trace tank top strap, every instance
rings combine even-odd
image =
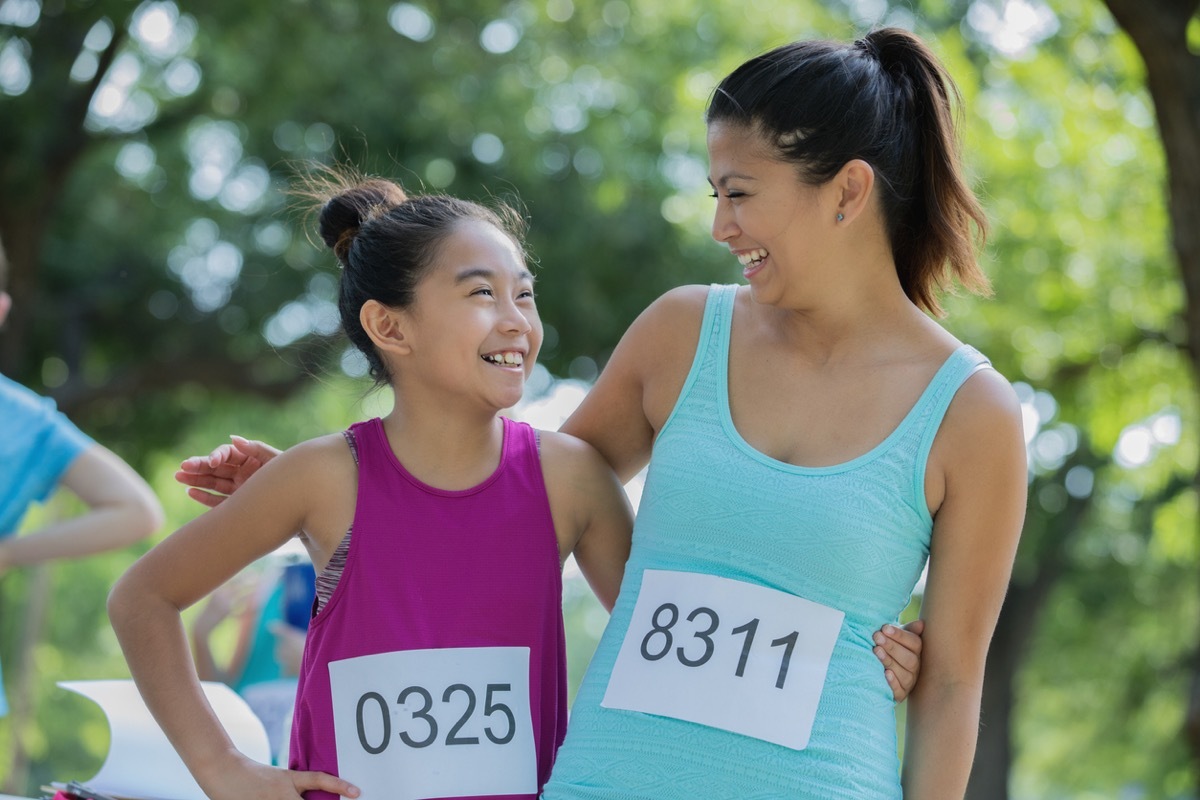
[[[968,378],[980,370],[992,367],[989,359],[970,345],[962,344],[952,353],[939,369],[919,400],[916,408],[906,421],[914,425],[911,433],[915,438],[914,496],[915,506],[928,514],[924,485],[928,457],[942,421],[958,390]]]
[[[688,375],[681,389],[674,408],[663,426],[663,430],[669,427],[676,416],[687,404],[700,404],[699,413],[711,415],[711,420],[716,420],[719,392],[724,390],[727,380],[729,337],[737,285],[710,284],[706,300],[694,358]]]
[[[383,426],[381,418],[377,417],[352,424],[346,432],[346,438],[359,469],[359,481],[368,476],[377,476],[389,459],[391,451]]]
[[[530,425],[502,416],[504,428],[503,461],[523,473],[535,471],[539,474],[541,470],[540,455],[540,438],[537,430]]]

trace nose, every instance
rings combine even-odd
[[[537,313],[535,311],[524,309],[510,299],[504,306],[500,320],[500,327],[504,332],[519,335],[528,334],[533,328],[533,324],[529,316]]]
[[[730,203],[725,198],[718,198],[711,231],[712,238],[716,241],[722,243],[728,242],[741,232],[734,219]]]

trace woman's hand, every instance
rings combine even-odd
[[[924,621],[918,619],[902,627],[886,625],[874,634],[874,652],[884,666],[886,679],[893,692],[895,701],[899,703],[906,699],[916,683],[920,672],[923,641]]]
[[[220,445],[207,456],[193,456],[184,460],[175,475],[177,481],[189,487],[188,496],[207,507],[215,507],[234,492],[264,464],[282,451],[260,441],[248,440],[233,434],[230,444]]]

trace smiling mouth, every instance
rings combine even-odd
[[[760,263],[768,256],[767,250],[759,248],[759,249],[748,251],[737,256],[737,258],[743,267],[749,267],[754,266]]]
[[[496,365],[510,367],[518,367],[523,366],[524,357],[523,353],[516,351],[505,351],[503,352],[491,353],[480,356],[483,360]]]

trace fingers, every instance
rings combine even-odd
[[[231,438],[234,448],[247,459],[256,459],[261,465],[280,453],[281,451],[261,441],[255,440],[249,440],[237,435],[232,435]]]
[[[295,788],[300,795],[311,790],[319,790],[351,798],[357,798],[360,794],[359,789],[352,784],[337,777],[321,772],[308,772],[292,771],[290,774]]]
[[[915,685],[920,672],[920,654],[922,647],[922,640],[919,634],[923,629],[923,623],[915,629],[906,629],[891,625],[886,625],[873,635],[875,646],[873,650],[885,668],[885,676],[897,702],[904,700]]]
[[[224,495],[216,494],[190,487],[187,491],[188,496],[194,500],[210,508],[214,508],[226,499]]]

